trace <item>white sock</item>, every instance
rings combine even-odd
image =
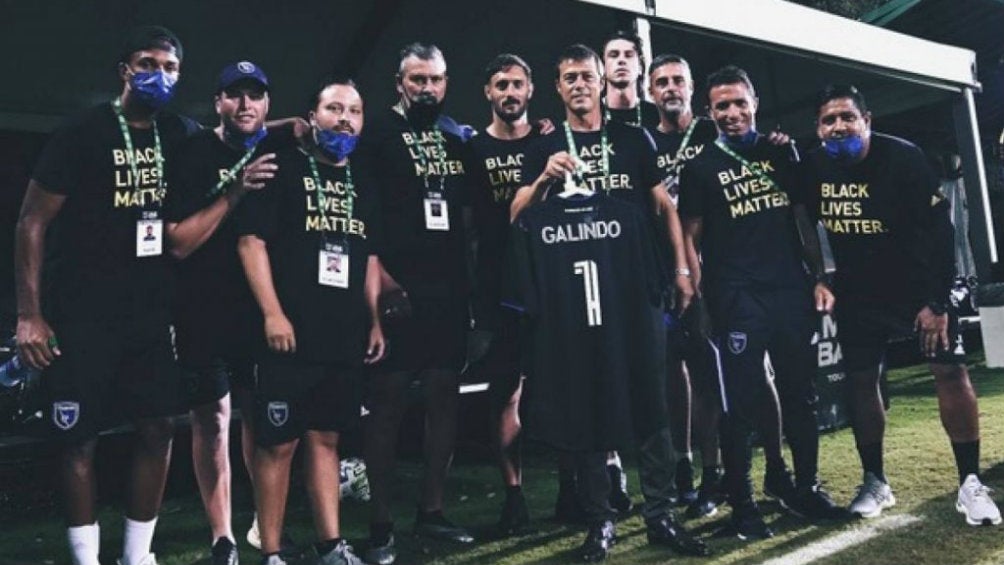
[[[100,565],[98,560],[99,548],[99,534],[97,523],[81,526],[67,528],[67,537],[72,558],[74,565]]]
[[[123,552],[121,561],[122,565],[139,565],[146,556],[150,554],[151,545],[157,520],[156,518],[146,522],[135,521],[126,517],[125,522]]]

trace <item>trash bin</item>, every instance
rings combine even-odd
[[[1004,283],[996,283],[981,286],[978,295],[981,334],[987,368],[1004,368]]]

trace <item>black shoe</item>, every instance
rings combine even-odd
[[[681,555],[694,556],[707,556],[712,553],[702,540],[696,538],[689,533],[668,514],[659,520],[646,523],[648,541],[651,544],[669,547],[673,551]]]
[[[460,543],[472,543],[474,540],[473,536],[465,529],[452,523],[443,515],[442,511],[426,512],[419,510],[417,514],[414,530],[415,534],[435,539]]]
[[[796,504],[797,492],[792,475],[785,467],[778,471],[768,470],[764,478],[763,491],[766,496],[777,500],[780,505],[785,509],[789,509]]]
[[[675,482],[678,495],[677,505],[682,506],[686,506],[691,504],[697,500],[698,493],[694,486],[694,476],[691,460],[684,458],[678,461],[675,472]]]
[[[529,512],[523,495],[520,490],[514,490],[507,493],[501,516],[498,525],[498,530],[501,536],[519,536],[531,533]]]
[[[694,519],[715,515],[718,510],[718,506],[723,503],[722,488],[721,480],[717,472],[714,475],[702,476],[702,481],[698,491],[696,500],[688,506],[685,515],[687,518]]]
[[[363,553],[363,560],[367,563],[374,565],[390,565],[395,562],[397,555],[393,534],[391,533],[377,539],[371,535],[368,548]]]
[[[211,565],[238,565],[239,559],[237,547],[233,541],[226,537],[220,537],[213,545],[211,549]]]
[[[606,465],[610,479],[611,488],[609,502],[611,507],[621,514],[628,514],[633,508],[633,504],[627,491],[626,477],[622,469],[615,465]]]
[[[579,550],[579,555],[582,561],[587,562],[597,562],[605,560],[611,547],[616,543],[615,527],[611,521],[605,520],[603,522],[590,526],[586,538],[581,546]]]
[[[810,487],[799,488],[788,510],[798,516],[812,520],[842,520],[849,519],[850,515],[846,508],[837,505],[818,482]]]
[[[559,486],[559,490],[555,505],[555,520],[559,523],[571,525],[581,525],[585,523],[585,514],[578,500],[574,487]]]
[[[734,507],[731,519],[731,525],[737,537],[742,540],[768,539],[774,536],[773,532],[766,524],[755,502],[751,500]]]

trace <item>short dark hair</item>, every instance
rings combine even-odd
[[[521,68],[525,73],[528,80],[532,80],[532,73],[528,64],[520,56],[510,53],[504,53],[498,55],[489,62],[484,71],[485,81],[486,84],[491,81],[492,76],[497,73],[514,66]]]
[[[605,56],[606,47],[611,42],[617,40],[624,40],[632,43],[641,63],[641,67],[644,72],[645,64],[643,45],[642,39],[635,32],[624,30],[617,30],[608,35],[602,44],[601,55]]]
[[[425,44],[418,42],[414,42],[403,47],[399,53],[399,68],[398,72],[399,76],[403,66],[404,60],[413,56],[421,60],[428,61],[439,59],[445,60],[442,52],[435,44]]]
[[[358,87],[353,79],[347,76],[335,75],[322,80],[314,91],[309,100],[309,109],[315,111],[320,102],[321,93],[326,89],[331,86],[337,85],[350,86],[358,91]]]
[[[755,89],[746,71],[734,65],[729,65],[719,69],[708,76],[706,83],[706,95],[710,95],[710,90],[716,86],[736,84],[743,84],[748,90],[751,96],[756,96]]]
[[[815,110],[817,117],[821,108],[830,101],[843,98],[849,98],[861,114],[866,114],[868,111],[864,96],[855,86],[847,84],[830,84],[821,90],[817,95],[815,102]]]
[[[562,50],[557,59],[555,65],[555,74],[556,78],[560,78],[560,66],[563,61],[582,61],[591,60],[595,62],[598,69],[602,77],[603,71],[603,64],[602,59],[594,50],[583,44],[573,44]]]
[[[687,68],[690,72],[690,66],[687,60],[678,55],[670,53],[663,53],[665,54],[660,54],[654,57],[652,62],[648,68],[648,74],[651,75],[654,71],[662,66],[669,64],[680,64]]]
[[[145,25],[132,28],[123,39],[118,62],[127,64],[134,52],[155,48],[174,52],[180,62],[183,58],[183,49],[180,40],[175,34],[165,27],[156,25]]]

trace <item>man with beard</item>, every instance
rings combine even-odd
[[[522,373],[520,359],[519,319],[512,310],[501,307],[501,282],[506,271],[505,259],[508,239],[510,206],[516,190],[522,185],[521,168],[527,147],[542,134],[527,118],[528,103],[533,94],[531,68],[517,55],[506,53],[495,57],[486,67],[484,93],[492,108],[492,120],[483,133],[474,137],[470,142],[472,156],[471,169],[474,223],[478,236],[476,272],[475,315],[476,329],[489,332],[492,338],[481,368],[490,383],[491,416],[495,432],[497,454],[506,488],[506,496],[498,526],[502,535],[517,535],[528,532],[529,517],[521,486],[519,401],[522,389]]]
[[[220,75],[214,103],[221,122],[215,129],[205,130],[185,140],[171,156],[172,167],[167,171],[171,189],[165,203],[166,230],[172,253],[178,260],[179,285],[175,318],[175,334],[179,363],[185,372],[192,427],[192,461],[215,543],[211,553],[214,565],[229,565],[237,563],[237,551],[231,523],[231,475],[229,457],[229,429],[232,396],[242,412],[242,454],[250,475],[253,452],[250,388],[253,382],[252,331],[259,325],[250,293],[236,253],[237,233],[231,216],[248,192],[260,189],[275,173],[273,138],[266,138],[265,121],[269,106],[268,81],[264,72],[251,62],[243,61],[226,66]]]
[[[462,207],[469,201],[464,165],[467,150],[459,127],[441,112],[447,88],[446,62],[436,46],[415,43],[402,49],[396,83],[400,99],[394,106],[373,117],[362,142],[362,151],[375,176],[380,193],[383,233],[381,259],[388,275],[406,291],[412,305],[412,315],[385,328],[391,345],[387,359],[375,367],[367,381],[369,414],[365,434],[365,456],[372,493],[372,516],[367,561],[386,565],[396,558],[390,509],[398,434],[412,380],[420,380],[425,404],[425,476],[417,509],[415,533],[467,544],[474,540],[466,530],[451,523],[443,514],[444,486],[454,447],[457,422],[459,372],[465,363],[469,288]]]
[[[171,266],[164,252],[162,204],[167,187],[163,177],[166,151],[198,126],[160,109],[170,100],[179,76],[183,51],[175,34],[159,26],[136,27],[127,36],[118,64],[121,94],[71,120],[53,135],[40,157],[27,190],[17,228],[15,252],[18,308],[17,344],[19,357],[34,369],[43,369],[43,386],[52,413],[47,417],[61,447],[60,475],[71,556],[75,565],[97,565],[100,535],[95,508],[97,490],[94,460],[98,432],[124,414],[136,427],[136,446],[130,463],[131,481],[125,489],[126,507],[122,565],[154,565],[150,548],[168,470],[173,429],[170,417],[183,409],[170,335]],[[43,250],[48,236],[57,261],[45,264],[45,279],[52,284],[41,292]],[[154,239],[144,237],[150,226]],[[58,227],[46,234],[55,219]]]
[[[708,77],[709,109],[721,136],[681,170],[680,213],[684,219],[689,259],[711,314],[713,331],[719,342],[726,437],[723,447],[733,528],[740,539],[773,537],[755,502],[749,476],[752,458],[751,437],[772,394],[764,374],[764,354],[770,352],[781,406],[784,431],[793,452],[797,495],[786,502],[794,513],[813,519],[839,518],[845,515],[821,487],[817,475],[818,433],[816,428],[814,378],[816,367],[815,352],[811,342],[821,312],[832,309],[833,297],[824,281],[818,241],[799,200],[796,160],[790,149],[771,145],[754,129],[758,102],[750,79],[744,70],[729,66]],[[803,255],[818,279],[813,289],[802,264]]]
[[[603,44],[601,52],[606,73],[606,88],[603,102],[606,110],[605,119],[645,128],[652,131],[661,120],[655,106],[643,99],[643,87],[642,82],[645,65],[641,39],[635,33],[619,30],[609,36]]]
[[[540,138],[527,150],[522,171],[524,185],[517,193],[512,204],[512,217],[516,218],[524,208],[539,200],[561,180],[571,177],[578,185],[631,203],[654,230],[659,227],[663,236],[652,241],[659,246],[674,246],[676,281],[681,297],[681,307],[685,307],[692,293],[676,211],[661,180],[651,139],[642,129],[604,120],[600,99],[603,82],[603,66],[598,55],[586,46],[574,45],[565,49],[558,58],[556,88],[566,108],[566,120],[562,125],[564,132]],[[649,401],[643,405],[632,405],[631,424],[639,446],[639,470],[645,502],[642,509],[650,543],[667,546],[680,553],[691,555],[708,555],[708,551],[702,542],[692,537],[677,524],[672,513],[671,441],[666,424],[662,367],[656,367],[655,372],[643,381],[653,390],[633,391]],[[606,452],[575,450],[579,497],[589,523],[589,533],[580,550],[582,559],[593,562],[604,559],[615,539],[612,509],[609,504],[610,478],[606,470]],[[548,424],[547,410],[548,399],[537,396],[527,412],[529,418]],[[651,311],[651,327],[639,329],[664,338],[661,311]],[[534,432],[553,438],[562,432],[539,429]]]
[[[952,444],[960,484],[955,506],[970,525],[1001,524],[1001,513],[979,478],[980,431],[977,399],[969,378],[957,313],[948,301],[955,274],[953,235],[946,198],[921,149],[907,141],[871,131],[871,117],[862,94],[854,86],[836,85],[825,88],[816,101],[817,135],[824,143],[807,157],[810,206],[829,233],[837,268],[833,284],[840,302],[836,312],[844,363],[852,389],[852,426],[865,478],[848,510],[857,515],[871,519],[896,502],[883,469],[885,413],[879,387],[880,366],[890,337],[915,337],[934,377],[942,424]]]

